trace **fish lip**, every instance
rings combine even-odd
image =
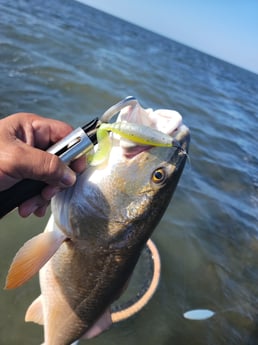
[[[190,138],[190,131],[188,127],[183,124],[180,126],[180,130],[179,130],[174,138],[179,144],[175,151],[173,151],[169,159],[168,158],[169,163],[175,166],[177,171],[182,171],[184,167],[186,161],[189,157],[188,152],[189,152]],[[180,177],[180,172],[179,175]]]
[[[172,137],[175,141],[179,143],[181,147],[181,149],[187,152],[188,152],[190,141],[190,131],[188,127],[186,125],[182,124],[175,135],[175,136]]]

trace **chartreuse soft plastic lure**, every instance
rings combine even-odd
[[[103,163],[107,158],[111,149],[112,144],[109,132],[114,133],[118,135],[122,138],[133,142],[139,145],[154,146],[165,147],[169,147],[173,146],[173,139],[169,135],[152,128],[134,123],[130,123],[125,121],[110,123],[102,123],[97,131],[98,148],[92,157],[90,161],[90,165],[97,165]]]

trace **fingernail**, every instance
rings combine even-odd
[[[62,179],[61,178],[61,183],[65,186],[71,186],[75,183],[76,179],[76,175],[75,174],[72,170],[67,167],[64,172]]]

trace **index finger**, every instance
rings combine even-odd
[[[43,148],[45,149],[52,145],[51,144],[55,143],[63,138],[67,135],[73,130],[72,126],[69,125],[61,121],[52,119],[40,118],[36,118],[32,123],[33,130],[34,132],[35,146],[39,148]]]

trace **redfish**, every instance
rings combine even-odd
[[[152,128],[170,136],[180,146],[161,147],[136,143],[115,133],[110,133],[111,143],[107,158],[99,164],[90,165],[77,179],[76,186],[58,193],[52,201],[52,214],[44,232],[26,242],[15,257],[7,278],[6,287],[13,288],[21,285],[40,270],[40,282],[41,294],[29,307],[25,319],[44,325],[45,345],[67,345],[81,338],[90,338],[99,334],[112,325],[110,305],[121,295],[131,276],[143,248],[165,212],[177,185],[185,164],[190,138],[189,129],[183,124],[181,116],[177,112],[168,110],[145,110],[140,107],[128,107],[120,112],[118,121],[125,121]]]

